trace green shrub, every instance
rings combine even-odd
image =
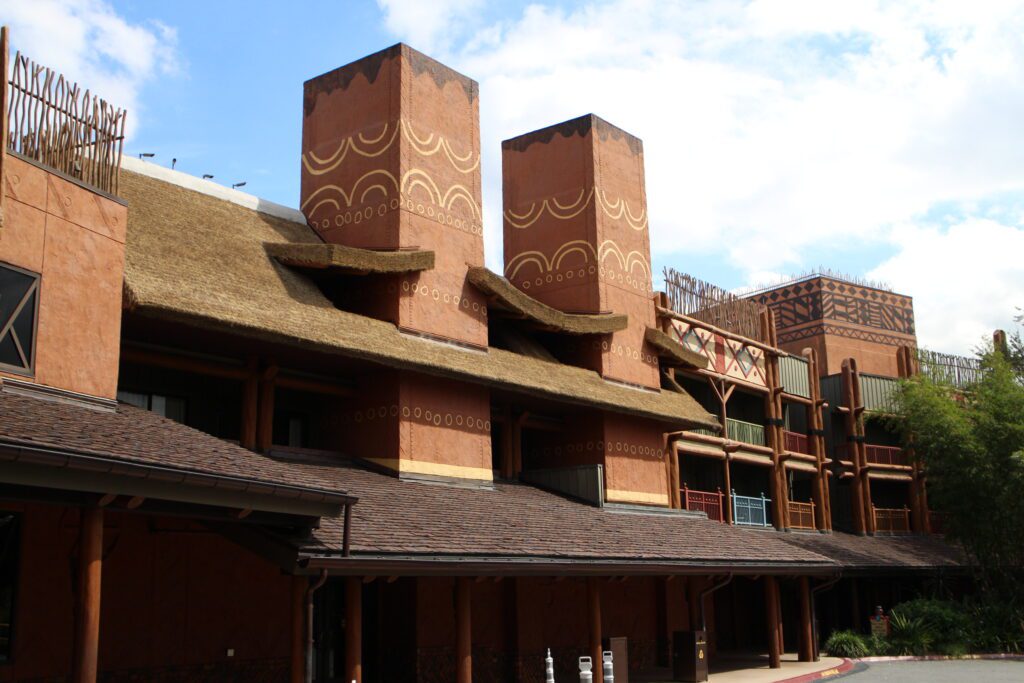
[[[935,640],[935,633],[923,617],[908,617],[894,611],[890,618],[890,628],[889,645],[893,653],[897,655],[909,655],[920,656],[925,655],[932,651],[932,645]]]
[[[860,658],[868,656],[869,652],[868,647],[863,638],[858,634],[852,631],[837,631],[832,634],[825,643],[825,649],[831,655],[836,657],[855,658]]]
[[[910,652],[906,654],[919,654],[932,653],[947,654],[966,653],[970,646],[968,634],[972,621],[965,606],[953,602],[931,599],[918,599],[896,605],[891,612],[891,624],[893,628],[893,636],[897,635],[894,620],[898,618],[905,620],[908,633],[900,639],[900,646],[906,650],[917,650],[923,647],[924,652]]]
[[[869,656],[889,656],[892,651],[891,643],[888,638],[873,634],[866,639],[866,645],[869,652]]]

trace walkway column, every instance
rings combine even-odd
[[[292,576],[292,583],[291,607],[292,613],[292,633],[290,675],[290,683],[303,683],[305,676],[305,643],[304,630],[306,617],[305,610],[306,592],[309,580],[302,576]]]
[[[345,682],[362,683],[362,577],[345,577]]]
[[[779,619],[779,592],[777,580],[774,576],[764,576],[765,588],[766,621],[768,626],[769,662],[770,668],[781,668],[781,652],[780,643],[781,639]]]
[[[471,630],[471,593],[472,579],[464,577],[456,578],[455,595],[456,625],[456,683],[471,683],[472,679]]]
[[[691,631],[703,630],[704,625],[703,620],[703,613],[700,595],[701,594],[702,582],[700,578],[696,576],[691,576],[686,579],[687,583],[687,600],[689,616],[689,626]]]
[[[74,683],[94,683],[97,679],[101,592],[103,535],[103,509],[99,507],[90,507],[82,509],[79,542],[78,582],[73,677]]]
[[[588,616],[590,628],[589,652],[593,663],[593,683],[603,683],[603,672],[601,664],[602,644],[601,609],[600,585],[598,577],[587,577]]]
[[[810,662],[815,661],[813,633],[813,618],[811,602],[810,585],[808,577],[799,577],[800,627],[799,658],[800,662]]]

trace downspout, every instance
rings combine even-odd
[[[306,658],[305,677],[306,683],[312,683],[313,679],[313,648],[314,642],[313,633],[314,629],[313,608],[313,598],[314,594],[319,588],[323,586],[327,579],[328,573],[327,569],[321,569],[318,580],[307,589],[306,598],[306,619],[307,623],[305,653]]]
[[[831,579],[811,589],[810,593],[811,599],[812,635],[812,642],[814,662],[820,660],[819,637],[816,612],[816,597],[819,592],[823,592],[834,587],[842,577],[840,573]]]
[[[706,597],[729,584],[733,580],[733,575],[730,571],[723,580],[704,589],[699,596],[700,605],[699,606],[700,610],[701,630],[706,632],[706,627],[705,610],[704,606]]]

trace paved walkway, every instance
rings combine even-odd
[[[954,661],[928,661],[867,663],[867,669],[842,677],[842,682],[903,683],[1019,683],[1024,680],[1024,661],[1000,660],[956,660]]]
[[[836,667],[842,663],[842,659],[823,656],[819,662],[799,663],[797,653],[787,653],[782,657],[782,669],[769,669],[767,656],[726,654],[714,659],[709,683],[769,683]],[[640,676],[630,675],[630,681],[637,683],[671,683],[671,672],[666,671]]]

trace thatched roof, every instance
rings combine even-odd
[[[707,358],[683,346],[669,335],[655,328],[648,327],[645,332],[645,340],[655,348],[664,365],[676,367],[687,367],[704,368],[707,364]]]
[[[309,278],[269,258],[264,245],[269,242],[307,244],[321,241],[308,226],[150,177],[126,171],[122,175],[122,195],[129,203],[125,283],[125,305],[136,315],[154,317],[373,362],[382,365],[471,382],[524,394],[659,420],[680,427],[713,426],[718,422],[687,394],[638,390],[605,381],[595,372],[494,348],[481,352],[433,342],[402,333],[393,324],[337,309]]]
[[[491,306],[517,317],[523,318],[531,322],[534,326],[544,330],[576,335],[591,334],[607,334],[625,329],[628,324],[628,316],[617,314],[602,314],[594,315],[565,313],[546,305],[524,293],[507,280],[484,267],[477,267],[469,269],[468,280],[489,298]]]
[[[277,242],[265,244],[267,253],[283,264],[294,267],[315,270],[329,269],[354,274],[389,274],[415,272],[432,269],[434,265],[434,252],[423,250],[377,251],[327,243],[286,243]]]

